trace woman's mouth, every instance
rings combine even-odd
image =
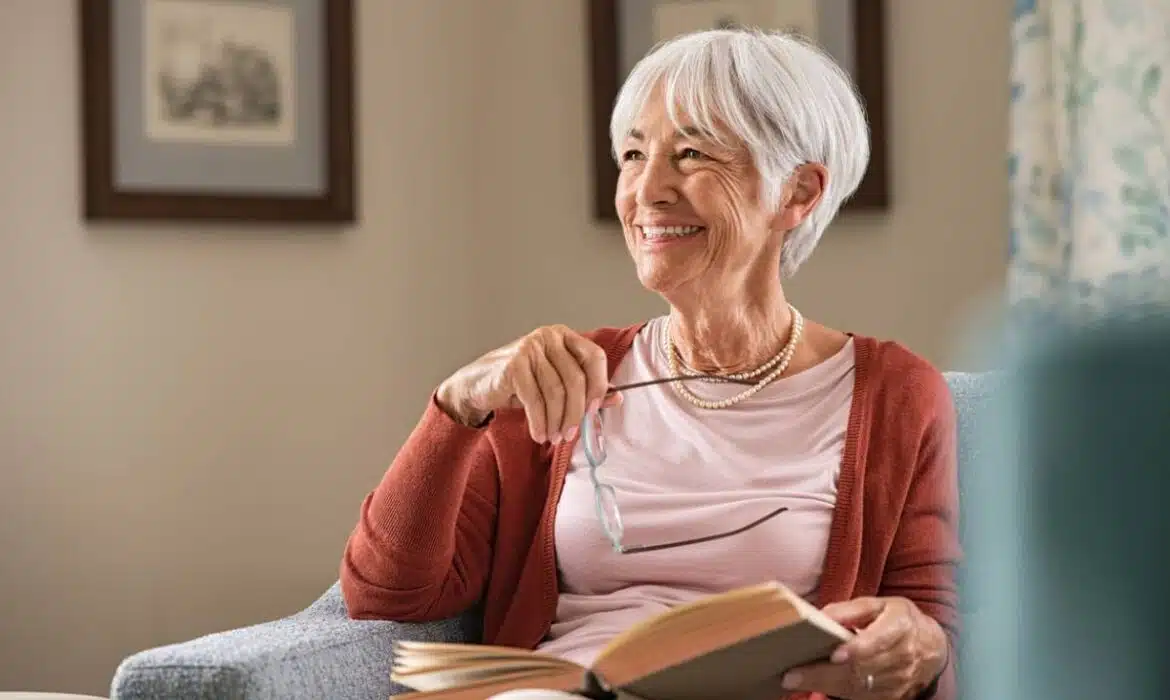
[[[649,242],[664,242],[682,239],[695,235],[703,231],[705,227],[690,225],[682,226],[638,226],[639,230],[644,241]]]

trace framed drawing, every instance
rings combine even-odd
[[[88,220],[126,219],[321,222],[350,222],[356,218],[353,0],[78,0],[82,75],[84,211]]]
[[[871,130],[872,152],[868,170],[854,197],[844,205],[845,210],[884,210],[889,204],[888,163],[886,135],[885,68],[885,17],[883,0],[589,0],[594,188],[594,212],[599,219],[615,219],[613,198],[618,172],[610,151],[609,130],[610,113],[621,83],[637,61],[657,43],[686,32],[725,26],[752,26],[793,30],[812,38],[850,73],[864,102]]]

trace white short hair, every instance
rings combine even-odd
[[[731,136],[747,146],[761,177],[761,195],[765,202],[778,207],[783,185],[796,167],[809,161],[824,165],[829,174],[827,187],[819,203],[802,224],[788,234],[781,255],[781,276],[790,276],[808,259],[828,224],[843,204],[856,190],[867,168],[870,153],[869,132],[864,109],[852,80],[827,54],[799,36],[751,29],[717,29],[685,34],[659,45],[635,65],[616,98],[609,133],[614,157],[649,97],[661,86],[670,118],[679,126],[684,115],[693,126],[709,131],[725,142]]]

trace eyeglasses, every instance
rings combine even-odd
[[[617,501],[616,492],[612,485],[602,481],[598,474],[598,469],[607,459],[604,432],[604,424],[600,411],[594,411],[583,418],[580,431],[584,454],[590,465],[590,475],[594,488],[595,505],[600,522],[615,551],[622,554],[638,553],[663,550],[727,538],[747,531],[786,511],[786,507],[779,508],[739,528],[713,535],[659,544],[623,545],[624,527]],[[751,385],[753,381],[705,375],[683,375],[644,381],[611,387],[606,394],[611,394],[652,385],[693,380]]]

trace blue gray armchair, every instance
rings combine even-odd
[[[159,698],[178,700],[386,700],[390,695],[406,690],[390,683],[391,646],[395,640],[474,641],[479,636],[476,615],[471,611],[460,618],[425,624],[349,620],[336,583],[304,611],[287,618],[203,637],[187,642],[143,651],[124,660],[116,671],[111,690],[112,700],[143,700]],[[948,373],[948,379],[958,412],[960,473],[974,460],[977,441],[974,426],[980,407],[990,393],[993,375]]]

